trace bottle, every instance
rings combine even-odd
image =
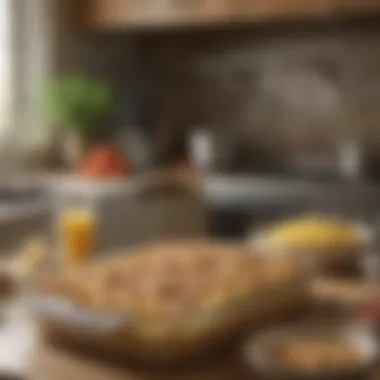
[[[339,153],[339,161],[340,171],[343,176],[348,179],[356,179],[360,177],[362,168],[362,162],[361,151],[359,145],[355,140],[351,139],[347,139],[342,142],[340,146]]]
[[[195,165],[196,168],[202,171],[208,171],[212,168],[213,164],[214,154],[213,137],[211,133],[205,128],[200,128],[202,129],[197,129],[190,134],[189,143],[189,150],[191,162]]]

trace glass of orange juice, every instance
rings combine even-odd
[[[61,257],[61,261],[67,264],[77,264],[82,263],[91,259],[95,248],[98,220],[94,209],[84,204],[80,205],[70,204],[62,208],[59,213],[58,222]]]

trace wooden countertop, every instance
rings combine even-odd
[[[209,360],[202,360],[202,363],[186,365],[186,368],[166,370],[144,367],[125,363],[117,365],[99,357],[96,358],[82,352],[60,348],[42,341],[38,329],[22,305],[16,303],[7,315],[4,323],[0,325],[0,374],[13,379],[22,379],[30,376],[52,380],[142,380],[236,380],[244,380],[255,379],[239,358],[236,352],[232,355],[228,353]]]
[[[10,318],[10,322],[0,326],[0,375],[9,375],[4,378],[22,379],[30,376],[50,380],[171,380],[260,380],[244,364],[236,351],[232,354],[226,354],[189,365],[182,369],[160,370],[156,368],[143,367],[125,363],[121,365],[116,365],[104,360],[97,359],[76,351],[72,351],[57,347],[40,341],[38,331],[30,319],[24,314],[17,312]],[[380,367],[370,380],[380,379]]]
[[[104,362],[89,359],[76,353],[71,353],[62,349],[50,347],[42,347],[37,357],[34,369],[36,375],[40,375],[47,379],[56,380],[83,380],[87,379],[96,380],[183,380],[247,380],[258,379],[236,358],[228,357],[224,357],[217,359],[213,359],[211,363],[204,363],[196,366],[173,370],[162,370],[151,368],[143,368],[131,365],[129,366],[117,366]]]
[[[152,369],[115,366],[104,362],[87,359],[85,357],[52,347],[42,347],[38,354],[34,369],[35,374],[49,380],[115,380],[258,380],[260,379],[247,368],[236,358],[221,357],[218,359],[214,359],[211,363],[180,370],[163,371],[163,370]],[[378,380],[380,377],[380,369],[368,380]]]

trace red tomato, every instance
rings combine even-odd
[[[102,146],[104,147],[99,147],[93,150],[88,157],[86,157],[79,169],[79,173],[87,177],[100,179],[105,178],[111,178],[124,176],[130,172],[130,169],[125,160],[124,157],[113,148],[106,146]]]

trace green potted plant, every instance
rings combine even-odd
[[[108,85],[98,80],[85,76],[65,76],[52,79],[44,86],[44,94],[45,114],[47,118],[48,125],[52,127],[59,135],[62,140],[65,158],[72,165],[76,165],[81,158],[85,154],[89,144],[102,137],[107,128],[107,120],[113,113],[115,106],[115,97],[112,88]]]

